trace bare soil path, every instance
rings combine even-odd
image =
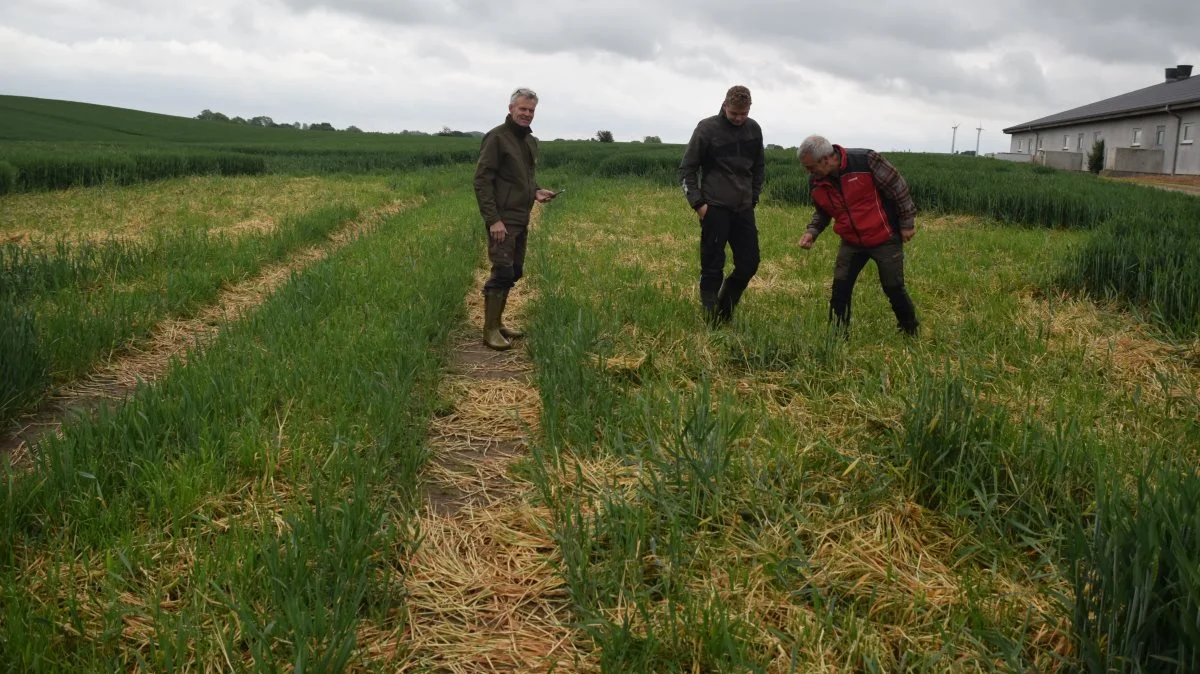
[[[527,439],[537,432],[541,401],[532,381],[532,366],[521,339],[507,352],[495,352],[482,345],[482,286],[487,274],[479,272],[474,290],[466,296],[467,318],[455,337],[451,374],[443,381],[442,397],[447,407],[431,424],[429,442],[433,454],[427,468],[427,502],[419,522],[423,542],[408,563],[409,641],[414,650],[401,670],[463,673],[506,672],[589,671],[595,669],[581,650],[581,634],[568,625],[568,597],[554,566],[558,548],[544,525],[550,519],[542,507],[531,505],[532,486],[510,470],[527,453]],[[505,317],[506,323],[520,325],[527,296],[521,286],[513,291]]]

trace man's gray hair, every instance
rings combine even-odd
[[[807,155],[815,160],[822,159],[834,153],[833,145],[825,137],[818,135],[809,135],[800,145],[797,151],[797,158],[801,160]]]
[[[519,98],[526,98],[530,99],[536,103],[538,100],[537,94],[532,90],[528,88],[518,88],[510,95],[510,105],[515,104]]]

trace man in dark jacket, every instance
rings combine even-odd
[[[763,185],[765,158],[762,132],[757,122],[748,117],[751,101],[750,91],[742,85],[729,88],[719,114],[699,121],[690,140],[678,170],[678,177],[689,205],[696,212],[701,224],[700,273],[699,292],[705,315],[712,326],[728,322],[747,285],[756,272],[760,261],[759,245],[754,212]],[[733,253],[734,265],[729,277],[724,277],[726,243]]]
[[[913,239],[916,208],[904,179],[888,161],[873,150],[842,148],[815,134],[804,140],[796,154],[810,175],[809,186],[815,212],[799,245],[808,250],[832,219],[835,231],[842,239],[835,266],[829,315],[843,331],[848,331],[851,315],[851,298],[857,277],[869,259],[876,262],[882,288],[889,300],[898,322],[898,329],[911,336],[917,336],[918,324],[914,305],[905,287],[903,245]]]
[[[510,290],[523,274],[529,218],[534,201],[545,203],[554,198],[556,193],[537,187],[535,172],[538,144],[530,129],[538,99],[532,90],[522,88],[513,92],[510,98],[509,113],[504,123],[492,129],[483,137],[474,180],[474,187],[481,216],[488,233],[488,257],[492,265],[491,276],[484,286],[484,343],[492,349],[505,350],[512,347],[510,340],[523,336],[523,332],[503,326],[502,316]]]

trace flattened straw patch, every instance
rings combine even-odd
[[[447,672],[516,671],[590,671],[594,668],[575,664],[582,659],[577,638],[561,626],[567,618],[568,596],[552,565],[557,546],[539,523],[549,515],[522,504],[504,508],[463,509],[455,518],[428,516],[421,520],[422,545],[410,562],[407,605],[411,616],[409,637],[415,653],[404,672],[426,668]]]
[[[208,235],[227,235],[235,238],[247,234],[261,235],[274,231],[277,226],[276,219],[270,216],[264,215],[241,221],[226,227],[213,228],[208,230]]]
[[[611,371],[629,373],[638,371],[643,365],[647,358],[646,354],[618,354],[601,359],[598,355],[594,356],[598,365],[601,365],[603,369]]]
[[[850,594],[875,597],[870,616],[883,611],[893,616],[914,611],[913,597],[920,597],[926,606],[944,610],[955,604],[962,594],[956,575],[941,559],[950,559],[955,540],[922,523],[925,510],[914,504],[908,504],[905,508],[883,507],[863,518],[845,523],[821,536],[812,558],[817,567],[814,583],[842,587]]]
[[[426,469],[426,480],[442,489],[442,501],[460,506],[468,504],[493,505],[513,500],[516,496],[508,471],[512,459],[512,455],[494,456],[476,452],[471,444],[465,442],[461,450],[439,448],[439,460],[431,462]]]
[[[1019,320],[1031,330],[1048,329],[1052,343],[1060,348],[1071,347],[1082,349],[1089,362],[1109,365],[1110,379],[1130,392],[1140,387],[1142,397],[1153,400],[1162,400],[1166,395],[1187,397],[1200,395],[1200,372],[1196,367],[1200,362],[1200,340],[1181,347],[1170,345],[1147,335],[1143,326],[1125,320],[1115,332],[1101,322],[1102,311],[1094,302],[1061,296],[1051,302],[1032,297],[1022,297],[1026,309]],[[1162,382],[1164,373],[1181,384],[1164,389]]]
[[[443,395],[456,402],[454,413],[435,418],[431,425],[431,436],[445,438],[468,437],[498,440],[521,441],[529,431],[538,429],[542,402],[537,392],[521,381],[500,379],[482,381],[474,377],[451,376],[443,381]]]

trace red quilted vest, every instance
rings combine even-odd
[[[841,155],[841,170],[837,177],[820,178],[810,177],[810,191],[812,200],[834,219],[834,231],[847,243],[862,247],[875,247],[893,239],[898,229],[898,218],[894,204],[878,191],[868,160],[868,151],[864,149],[847,149],[834,144],[834,150]]]

